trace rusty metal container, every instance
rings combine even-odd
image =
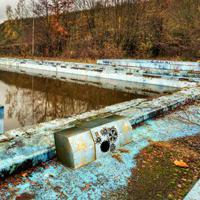
[[[132,128],[130,123],[128,119],[122,116],[114,115],[109,117],[103,118],[99,118],[88,121],[84,121],[77,123],[75,127],[64,130],[60,132],[54,134],[56,150],[58,159],[64,165],[71,168],[78,168],[87,164],[103,156],[107,153],[112,152],[117,148],[131,142],[132,140]]]
[[[95,153],[94,148],[95,148],[93,139],[90,130],[82,128],[76,127],[75,127],[59,132],[54,135],[55,139],[55,143],[57,156],[58,160],[62,162],[65,166],[72,168],[77,168],[82,166],[95,160]]]

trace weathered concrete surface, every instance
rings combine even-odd
[[[4,107],[0,105],[0,133],[1,135],[4,131]]]
[[[117,69],[123,69],[124,67],[131,73],[137,74],[141,75],[145,77],[160,77],[168,79],[173,79],[183,81],[189,81],[200,82],[200,63],[198,62],[183,62],[169,61],[149,60],[119,60],[115,59],[117,60],[99,60],[98,59],[97,64],[108,66],[106,65],[111,65]]]
[[[177,61],[159,60],[144,60],[126,59],[104,59],[100,60],[97,60],[97,64],[110,65],[116,65],[127,66],[145,68],[155,68],[160,69],[183,70],[187,70],[185,71],[191,70],[196,71],[200,71],[200,63],[198,62],[189,62]]]
[[[0,176],[3,177],[16,171],[20,168],[23,169],[23,167],[35,165],[41,162],[46,161],[51,158],[55,155],[55,150],[53,134],[56,131],[71,127],[72,127],[79,121],[83,119],[96,117],[107,116],[114,114],[122,115],[128,118],[132,125],[134,125],[151,118],[159,114],[163,114],[170,110],[171,110],[190,101],[195,100],[200,98],[200,88],[196,87],[197,88],[191,88],[180,91],[168,96],[163,96],[154,100],[150,101],[143,99],[139,99],[107,107],[98,111],[94,111],[75,116],[65,119],[61,119],[48,122],[33,126],[6,132],[3,136],[0,136]]]
[[[199,200],[200,198],[200,179],[194,186],[184,199],[185,200]]]
[[[185,81],[176,81],[182,76],[168,78],[160,72],[162,77],[143,77],[144,71],[137,72],[137,69],[124,68],[118,67],[95,65],[88,65],[76,63],[52,62],[37,62],[30,60],[13,60],[0,59],[1,64],[0,70],[11,71],[19,73],[25,73],[37,76],[44,76],[66,80],[85,82],[102,86],[106,85],[106,81],[118,81],[117,85],[125,80],[133,83],[138,82],[146,84],[165,85],[177,88],[183,88],[182,90],[171,95],[161,97],[153,100],[139,99],[106,107],[100,110],[90,112],[64,119],[60,119],[20,129],[10,131],[0,136],[0,177],[4,177],[20,170],[24,169],[28,166],[34,166],[41,162],[45,162],[55,156],[55,150],[53,133],[66,128],[72,127],[83,119],[107,116],[114,114],[118,114],[127,117],[132,125],[136,125],[140,122],[147,120],[159,114],[164,114],[168,111],[193,100],[200,99],[200,89],[196,83]],[[119,163],[109,155],[92,163],[86,167],[73,171],[65,168],[58,163],[54,161],[49,162],[49,169],[40,168],[39,171],[34,171],[28,178],[23,177],[21,183],[15,185],[10,184],[11,189],[7,191],[1,190],[0,195],[6,199],[27,192],[33,194],[36,199],[65,199],[65,197],[83,199],[94,198],[99,199],[104,193],[127,185],[127,179],[131,174],[131,170],[135,165],[135,161],[131,159],[143,148],[147,145],[149,140],[168,140],[173,138],[196,134],[200,132],[199,126],[194,124],[188,124],[178,120],[176,115],[171,115],[159,120],[146,122],[144,126],[139,127],[133,130],[133,142],[125,147],[130,150],[130,154],[126,154],[122,155],[123,163]],[[191,116],[199,119],[198,113]],[[194,110],[200,110],[196,106],[190,108]],[[199,82],[198,77],[191,75],[192,79],[197,77],[196,81]],[[174,73],[170,70],[169,73]]]
[[[105,157],[94,162],[83,168],[75,170],[71,170],[64,167],[56,161],[51,161],[46,163],[45,167],[39,167],[35,169],[29,174],[24,173],[25,175],[17,177],[18,181],[15,183],[9,183],[8,188],[0,190],[0,194],[3,200],[13,198],[24,194],[28,194],[37,200],[72,199],[100,199],[108,194],[112,194],[112,191],[119,189],[122,187],[126,187],[128,183],[128,179],[131,175],[131,169],[136,166],[136,160],[134,158],[139,152],[142,149],[148,145],[150,140],[157,141],[164,141],[176,138],[198,134],[200,131],[200,126],[196,125],[193,123],[186,123],[180,119],[180,116],[185,116],[184,112],[178,110],[178,112],[171,114],[159,119],[146,121],[144,125],[136,128],[133,131],[133,142],[124,147],[130,152],[126,154],[118,152],[121,156],[123,162],[120,162],[115,159],[109,154]],[[200,106],[190,106],[186,111],[192,111],[187,114],[199,123],[200,115],[199,117],[200,110]]]
[[[192,86],[196,86],[196,83],[192,82],[185,81],[180,79],[181,80],[177,80],[172,77],[166,77],[165,75],[161,76],[146,76],[146,77],[141,74],[134,72],[134,70],[126,68],[116,68],[112,66],[94,65],[90,64],[74,63],[60,62],[40,61],[28,60],[12,59],[8,59],[2,58],[0,61],[0,70],[6,71],[10,71],[18,73],[23,73],[38,76],[43,76],[65,80],[70,81],[78,80],[81,81],[85,81],[89,83],[96,84],[101,84],[101,88],[105,84],[105,80],[126,81],[132,83],[138,83],[155,85],[173,87],[180,88]]]

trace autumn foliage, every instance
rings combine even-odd
[[[200,0],[150,0],[146,1],[130,0],[123,1],[115,0],[104,1],[88,0],[36,0],[29,5],[25,4],[25,0],[19,0],[18,10],[17,14],[11,7],[7,9],[8,20],[0,25],[0,54],[25,55],[31,55],[33,31],[33,15],[35,19],[34,44],[35,49],[34,56],[56,56],[72,58],[100,58],[104,57],[109,58],[134,57],[146,58],[155,57],[174,57],[190,59],[200,59]]]

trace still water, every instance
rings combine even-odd
[[[3,105],[5,110],[5,115],[4,120],[5,126],[5,130],[8,130],[51,120],[57,118],[67,117],[72,115],[77,114],[96,109],[99,109],[106,106],[138,98],[143,98],[146,96],[122,92],[121,91],[105,89],[87,85],[83,85],[45,78],[34,77],[26,75],[0,71],[0,105]]]

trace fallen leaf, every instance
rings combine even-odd
[[[22,173],[22,176],[25,177],[27,176],[27,173]]]
[[[113,155],[111,156],[120,162],[124,162],[123,161],[120,154],[115,154]]]
[[[35,199],[35,195],[31,193],[22,193],[23,194],[19,194],[17,197],[16,195],[16,200],[24,200],[26,199],[29,200],[27,199],[31,200]]]
[[[118,150],[122,153],[129,153],[130,151],[126,149],[121,149],[123,148],[119,149]]]
[[[172,145],[166,142],[151,142],[149,143],[155,147],[160,147],[163,148],[161,147],[166,148],[171,148],[172,146]]]
[[[181,160],[175,160],[174,163],[176,166],[184,168],[188,168],[189,167],[187,163]]]
[[[90,184],[86,184],[84,188],[82,188],[82,192],[83,191],[89,190],[90,186]]]

